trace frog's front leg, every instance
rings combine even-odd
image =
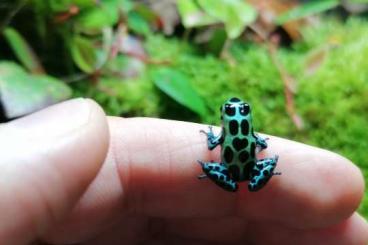
[[[213,131],[212,126],[209,126],[209,132],[203,131],[205,130],[200,130],[200,132],[206,134],[207,138],[208,149],[211,150],[212,150],[217,146],[223,142],[223,136],[221,131],[220,134],[216,136],[214,135]]]
[[[224,189],[228,191],[235,192],[238,188],[238,186],[236,182],[231,179],[226,165],[222,163],[210,162],[206,162],[198,161],[198,162],[201,166],[204,173],[204,174],[198,176],[199,179],[203,179],[203,178],[207,177],[213,181],[216,184]]]
[[[255,133],[254,135],[256,139],[257,152],[259,152],[267,148],[268,147],[267,140],[270,138],[264,138],[260,136],[261,135]]]
[[[273,175],[278,175],[282,174],[278,172],[274,172],[274,170],[277,164],[278,158],[277,154],[274,158],[268,158],[262,159],[257,161],[253,168],[251,172],[250,181],[248,185],[248,189],[252,192],[257,191],[264,187]]]

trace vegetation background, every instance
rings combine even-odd
[[[367,18],[368,0],[345,1],[331,0],[318,1],[276,0],[163,0],[159,1],[105,0],[66,0],[54,1],[32,0],[2,0],[0,4],[0,81],[1,121],[7,121],[69,98],[81,96],[90,97],[98,101],[110,115],[125,116],[146,116],[218,124],[220,116],[217,108],[229,97],[238,96],[253,104],[255,124],[259,131],[288,138],[335,151],[347,157],[360,167],[368,181],[368,58],[368,22]],[[368,218],[368,194],[366,193],[359,211]]]

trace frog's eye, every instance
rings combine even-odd
[[[230,104],[225,104],[225,114],[229,116],[234,116],[236,111],[236,108],[234,107]]]
[[[248,104],[244,103],[240,105],[239,110],[240,114],[246,116],[248,113],[249,115],[250,109],[250,108]]]

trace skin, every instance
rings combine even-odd
[[[332,244],[363,245],[368,243],[368,226],[366,221],[355,212],[363,196],[364,184],[360,170],[349,161],[335,153],[269,135],[269,147],[260,154],[261,158],[279,154],[278,168],[284,175],[271,179],[267,186],[255,193],[248,192],[245,185],[241,183],[238,193],[225,192],[206,179],[200,181],[195,177],[202,172],[195,160],[220,160],[220,150],[208,151],[205,137],[198,131],[208,126],[198,124],[156,119],[142,118],[127,119],[106,117],[100,107],[91,100],[79,99],[59,104],[29,116],[0,126],[0,236],[1,244],[73,244],[134,244],[144,241],[149,244],[166,242],[170,244],[254,244]]]

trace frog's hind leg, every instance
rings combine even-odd
[[[238,188],[238,187],[237,183],[230,178],[229,172],[225,164],[213,162],[206,162],[198,161],[198,162],[201,166],[204,173],[204,174],[199,175],[198,178],[201,179],[208,177],[210,179],[216,184],[222,188],[228,191],[235,192]]]
[[[254,192],[259,190],[266,185],[273,175],[278,175],[282,174],[278,172],[274,172],[274,170],[277,164],[278,158],[277,154],[274,158],[267,158],[259,160],[257,162],[254,166],[252,171],[251,172],[251,179],[248,185],[248,187],[249,191]]]

